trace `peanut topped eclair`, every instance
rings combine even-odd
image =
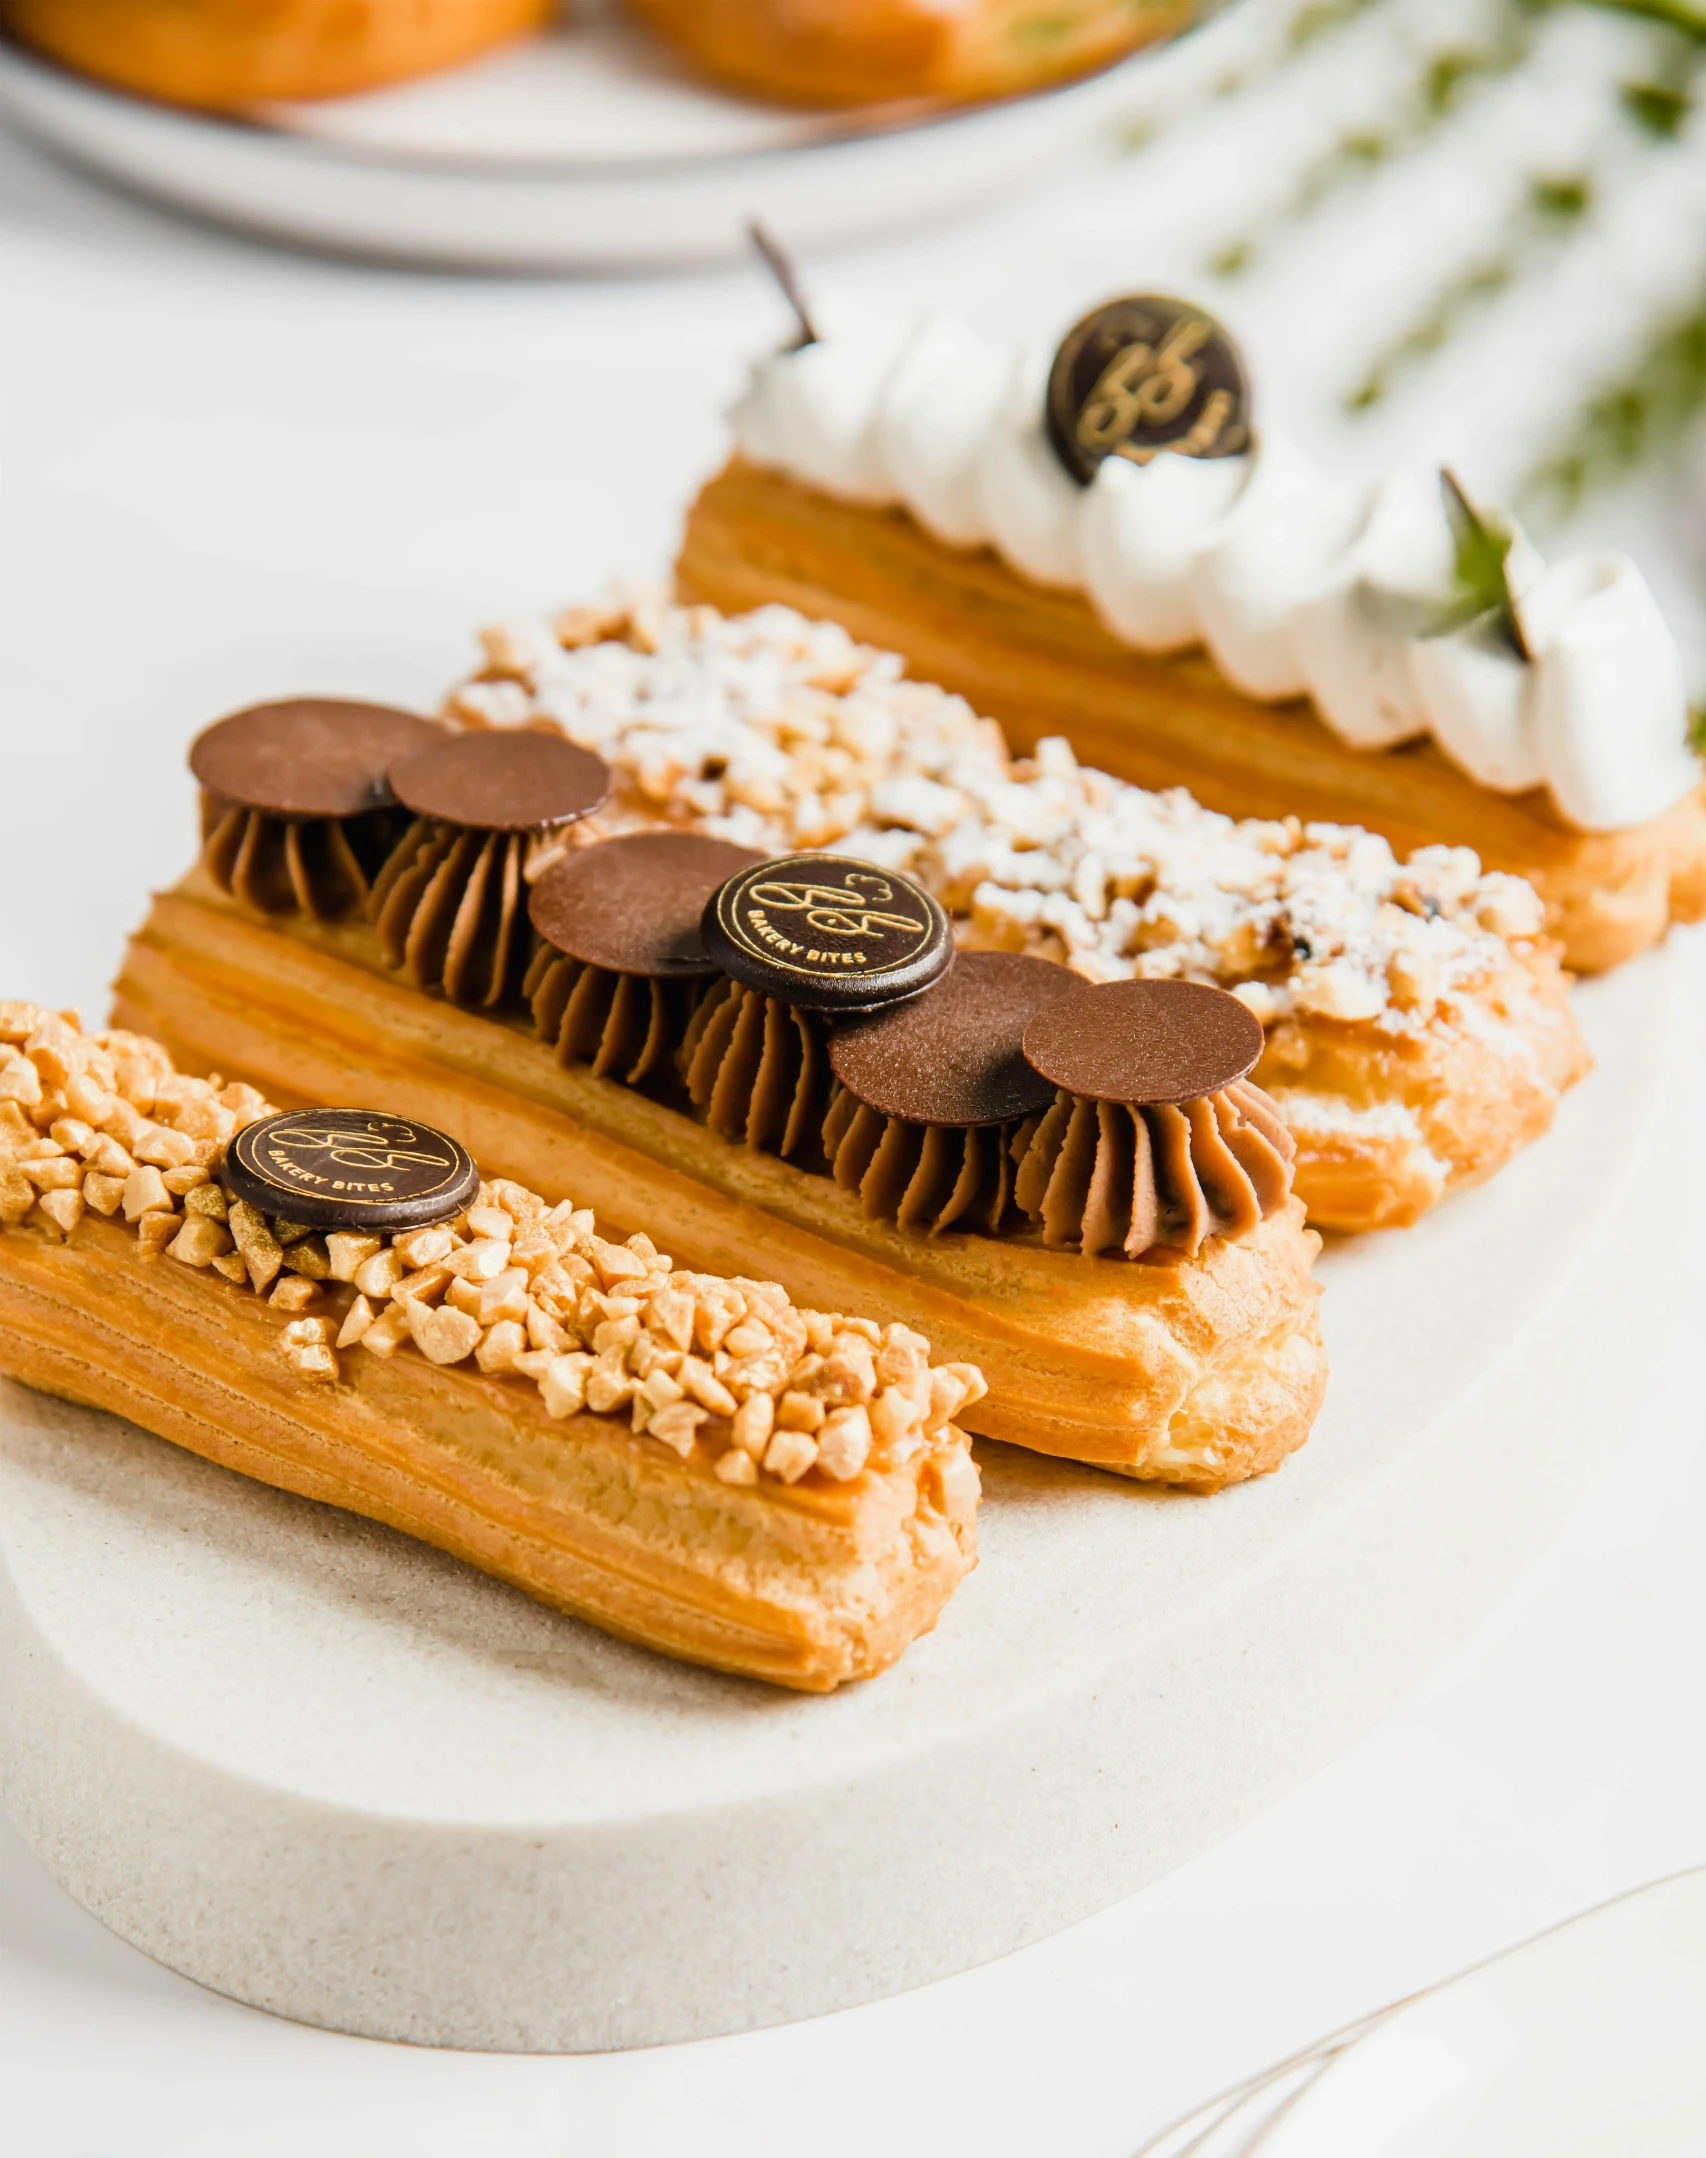
[[[1273,1097],[1297,1145],[1296,1188],[1317,1224],[1346,1230],[1410,1223],[1453,1188],[1482,1179],[1549,1126],[1559,1096],[1588,1066],[1538,900],[1524,881],[1483,870],[1467,848],[1424,847],[1402,863],[1383,839],[1345,825],[1233,819],[1205,809],[1179,788],[1158,795],[1080,764],[1060,738],[1020,761],[961,698],[905,676],[901,660],[776,605],[736,618],[649,600],[505,625],[486,634],[486,669],[452,696],[451,718],[472,729],[552,724],[612,767],[614,794],[570,839],[657,827],[693,830],[770,854],[825,847],[906,872],[943,903],[963,947],[1025,951],[1062,962],[1088,981],[1179,976],[1231,989],[1263,1023],[1268,1042],[1253,1078]]]
[[[1259,417],[1245,363],[1223,325],[1187,301],[1138,293],[1095,307],[1050,352],[1000,346],[947,319],[804,322],[790,345],[760,359],[732,416],[737,452],[692,505],[677,569],[683,593],[733,612],[773,600],[837,620],[999,719],[1018,751],[1065,732],[1087,760],[1149,787],[1185,786],[1206,805],[1239,817],[1298,817],[1369,827],[1400,851],[1459,845],[1535,884],[1569,966],[1611,967],[1706,910],[1706,788],[1680,650],[1635,562],[1617,553],[1579,554],[1548,564],[1508,515],[1477,509],[1449,473],[1400,469],[1374,485],[1324,471]]]
[[[243,1070],[275,1093],[368,1103],[444,1126],[535,1190],[573,1192],[609,1219],[644,1224],[703,1265],[779,1276],[798,1300],[842,1309],[875,1305],[984,1371],[991,1391],[963,1412],[987,1434],[1139,1476],[1208,1489],[1274,1468],[1307,1436],[1325,1387],[1310,1234],[1290,1187],[1292,1144],[1273,1106],[1249,1078],[1263,1035],[1249,1008],[1216,987],[1176,980],[1090,984],[1030,954],[957,951],[944,909],[914,881],[865,861],[816,853],[780,859],[693,831],[652,827],[600,839],[590,812],[527,857],[526,920],[536,941],[519,997],[497,993],[512,971],[418,965],[420,923],[438,921],[429,953],[451,952],[468,923],[502,921],[504,949],[515,951],[515,910],[491,915],[474,862],[488,851],[452,842],[403,924],[391,921],[403,884],[381,869],[364,923],[261,915],[203,865],[156,906],[125,960],[119,1009],[165,1034],[183,1059]],[[540,795],[513,752],[586,755],[549,732],[446,729],[433,756],[467,782],[447,794],[484,827],[523,828]],[[505,771],[503,803],[475,779]],[[240,741],[241,716],[212,730]]]
[[[688,1660],[812,1691],[881,1671],[934,1621],[975,1557],[976,1470],[954,1416],[984,1391],[975,1367],[931,1362],[929,1343],[907,1327],[798,1308],[775,1282],[677,1269],[644,1235],[606,1239],[590,1211],[481,1174],[460,1144],[421,1122],[358,1109],[275,1112],[251,1086],[183,1076],[156,1043],[126,1032],[83,1034],[71,1016],[0,1004],[0,1371],[44,1390],[113,1410],[215,1462],[396,1526],[609,1631]]]

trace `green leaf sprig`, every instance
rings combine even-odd
[[[1451,620],[1460,625],[1492,615],[1498,630],[1517,657],[1527,663],[1533,656],[1524,632],[1516,594],[1510,580],[1510,559],[1516,536],[1512,525],[1495,514],[1478,510],[1451,470],[1441,471],[1441,487],[1454,538],[1456,599]]]

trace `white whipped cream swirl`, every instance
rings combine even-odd
[[[1702,764],[1690,751],[1682,657],[1639,570],[1622,554],[1578,555],[1548,567],[1520,535],[1508,565],[1530,658],[1519,657],[1491,619],[1442,629],[1454,592],[1455,543],[1435,472],[1403,471],[1372,488],[1329,479],[1287,438],[1267,431],[1244,457],[1202,461],[1165,452],[1143,466],[1113,455],[1082,488],[1062,468],[1042,425],[1048,354],[1002,350],[956,322],[932,315],[912,324],[872,318],[833,322],[820,341],[760,360],[730,417],[745,456],[847,501],[903,505],[932,536],[953,547],[988,545],[1035,584],[1084,592],[1111,633],[1136,650],[1161,655],[1202,645],[1235,688],[1263,702],[1309,696],[1328,726],[1350,746],[1374,751],[1427,735],[1480,785],[1509,794],[1545,787],[1562,818],[1583,831],[1615,830],[1659,816],[1701,783]]]

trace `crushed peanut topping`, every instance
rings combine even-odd
[[[816,1475],[839,1484],[927,1453],[931,1501],[951,1519],[968,1518],[976,1499],[976,1470],[954,1417],[988,1390],[973,1364],[931,1364],[927,1340],[903,1326],[796,1308],[778,1283],[681,1271],[642,1234],[617,1244],[599,1235],[593,1214],[501,1180],[482,1184],[473,1205],[450,1222],[396,1235],[312,1231],[230,1198],[218,1178],[225,1148],[241,1128],[273,1112],[253,1087],[179,1075],[158,1043],[120,1031],[83,1034],[75,1014],[0,1002],[0,1224],[70,1237],[88,1209],[134,1228],[142,1256],[209,1270],[289,1314],[280,1339],[285,1365],[302,1380],[336,1382],[340,1354],[358,1347],[383,1359],[403,1351],[533,1383],[551,1417],[626,1416],[632,1428],[737,1486]]]
[[[547,720],[610,763],[618,782],[610,808],[576,828],[570,845],[663,821],[773,852],[830,847],[906,871],[943,901],[966,945],[1039,952],[1096,981],[1140,975],[1183,976],[1232,988],[1265,1023],[1294,1014],[1377,1023],[1392,1033],[1418,1031],[1465,986],[1509,971],[1509,944],[1540,934],[1542,905],[1526,881],[1483,869],[1470,849],[1427,846],[1401,865],[1387,841],[1353,826],[1234,819],[1205,809],[1181,788],[1157,794],[1078,764],[1064,739],[1042,741],[1033,760],[1013,760],[994,725],[960,698],[904,676],[900,657],[857,644],[843,629],[773,604],[737,618],[648,598],[489,629],[485,672],[453,693],[448,715],[468,726],[507,726]]]

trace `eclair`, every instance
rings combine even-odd
[[[1571,968],[1610,968],[1706,910],[1706,794],[1679,649],[1638,569],[1625,555],[1581,554],[1548,565],[1509,517],[1476,508],[1449,475],[1403,471],[1373,486],[1330,478],[1275,430],[1255,428],[1246,365],[1222,325],[1187,303],[1144,294],[1105,303],[1073,327],[1052,354],[1004,350],[950,321],[803,323],[791,346],[760,361],[733,415],[736,454],[692,505],[677,568],[680,593],[735,613],[773,601],[831,619],[997,718],[1017,752],[1064,733],[1085,761],[1150,788],[1181,788],[1232,817],[1354,824],[1383,835],[1402,858],[1443,844],[1532,882]]]
[[[365,919],[259,914],[203,864],[157,907],[126,959],[119,1010],[160,1029],[182,1061],[241,1071],[275,1097],[368,1103],[442,1127],[527,1188],[575,1198],[718,1272],[774,1275],[802,1302],[868,1303],[984,1373],[989,1393],[961,1410],[968,1429],[1133,1475],[1207,1490],[1273,1468],[1307,1436],[1326,1383],[1310,1260],[1318,1244],[1291,1189],[1294,1147],[1281,1115],[1250,1076],[1264,1049],[1250,1008],[1214,985],[1173,980],[1090,982],[1028,953],[958,951],[944,907],[912,878],[849,855],[775,855],[709,834],[657,827],[603,835],[613,770],[588,775],[573,820],[542,790],[537,762],[551,752],[597,761],[555,733],[487,729],[442,735],[435,817],[456,800],[467,818],[408,911],[394,860],[378,872]],[[521,832],[530,954],[516,997],[494,993],[495,969],[440,965],[457,940],[444,924],[486,921],[470,950],[514,952],[513,916],[490,913],[492,834]],[[420,801],[412,753],[388,783]],[[211,732],[234,742],[253,721],[241,714]],[[396,850],[412,861],[421,843],[411,825]]]
[[[776,1282],[678,1268],[645,1234],[605,1237],[592,1212],[483,1174],[462,1144],[419,1120],[351,1106],[277,1112],[250,1085],[183,1076],[157,1044],[127,1032],[84,1034],[69,1016],[0,1003],[0,1372],[48,1392],[115,1412],[200,1455],[272,1485],[388,1523],[607,1631],[679,1658],[801,1690],[824,1691],[883,1670],[933,1624],[974,1559],[978,1471],[954,1417],[984,1390],[975,1367],[932,1361],[929,1343],[906,1326],[800,1308]]]
[[[0,0],[0,22],[10,34],[61,64],[133,94],[195,108],[230,111],[265,101],[350,96],[459,65],[543,25],[551,12],[549,0],[319,0],[180,0],[169,6],[146,0]]]
[[[1053,0],[1044,13],[1025,0],[874,0],[841,0],[802,7],[797,0],[631,0],[637,14],[717,80],[789,102],[835,107],[923,99],[957,103],[1023,94],[1103,68],[1133,49],[1186,27],[1198,11],[1197,0]]]

